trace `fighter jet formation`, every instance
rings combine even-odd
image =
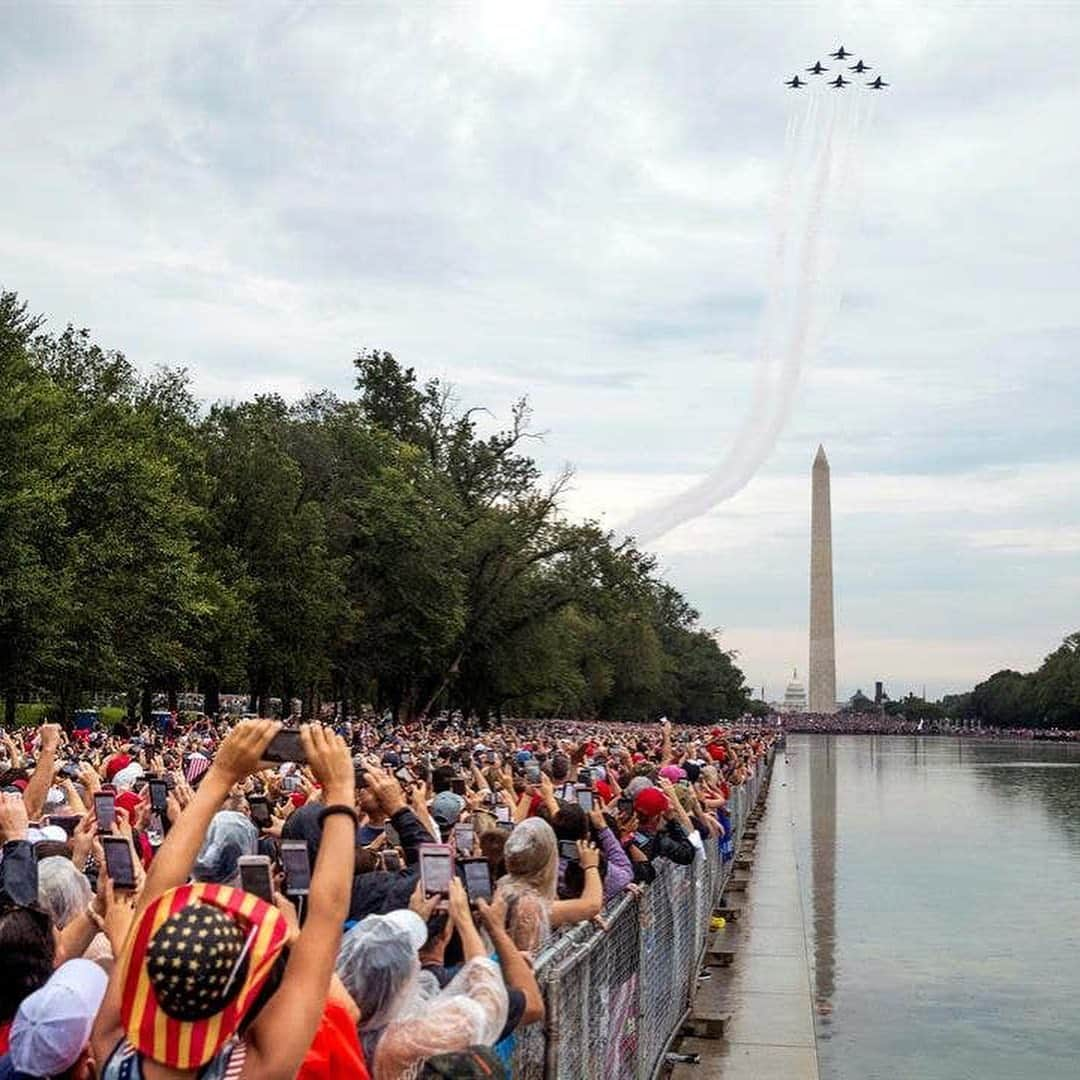
[[[853,80],[845,79],[841,71],[833,80],[827,80],[828,84],[838,90],[853,84]],[[819,60],[805,70],[812,75],[821,75],[830,69]],[[849,58],[855,55],[841,45],[837,50],[829,54],[831,58],[841,60]],[[873,69],[860,58],[855,64],[848,69],[860,75]],[[878,76],[864,85],[875,90],[880,90],[891,85]],[[810,84],[797,76],[785,81],[785,85],[793,89],[799,89]]]

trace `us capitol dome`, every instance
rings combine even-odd
[[[780,704],[780,710],[785,713],[806,713],[808,705],[807,692],[803,684],[798,681],[797,669],[794,669],[792,677],[792,681],[787,684],[783,700]]]

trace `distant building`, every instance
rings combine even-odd
[[[798,682],[797,670],[793,670],[792,681],[786,686],[783,701],[777,704],[777,708],[784,713],[807,713],[808,703],[806,687],[800,682]]]

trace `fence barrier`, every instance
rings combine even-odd
[[[651,1080],[658,1075],[666,1053],[688,1013],[696,977],[706,950],[711,915],[734,864],[722,861],[718,841],[708,839],[691,866],[678,866],[662,859],[656,863],[656,878],[637,898],[627,893],[615,899],[603,912],[606,931],[593,923],[580,924],[555,937],[538,956],[533,968],[546,1002],[546,1022],[519,1031],[513,1059],[513,1080]],[[733,790],[728,806],[736,852],[741,845],[748,818],[772,769],[772,750],[749,782]]]

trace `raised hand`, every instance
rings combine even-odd
[[[262,719],[242,721],[231,730],[219,747],[211,766],[227,783],[229,788],[257,770],[265,750],[282,725],[277,721]]]

